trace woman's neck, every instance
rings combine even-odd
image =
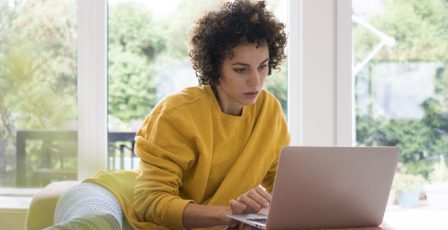
[[[212,91],[217,101],[219,106],[220,106],[221,110],[223,113],[235,116],[241,116],[243,108],[242,110],[242,108],[237,111],[232,111],[230,107],[231,106],[226,106],[220,96],[219,91],[216,86],[211,86]]]

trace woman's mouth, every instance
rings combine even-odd
[[[249,92],[247,93],[243,93],[246,97],[251,98],[256,98],[258,96],[259,92]]]

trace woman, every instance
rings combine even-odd
[[[226,216],[231,213],[256,213],[264,208],[268,208],[279,155],[282,148],[289,144],[289,135],[280,105],[274,97],[263,89],[264,80],[273,69],[277,69],[285,57],[284,50],[286,43],[284,27],[265,7],[265,2],[252,3],[248,1],[238,0],[231,3],[226,3],[217,11],[209,12],[196,23],[191,38],[192,50],[189,52],[201,86],[189,88],[169,96],[160,102],[147,117],[136,136],[136,153],[141,159],[140,170],[136,172],[101,173],[83,183],[104,188],[104,192],[115,198],[115,206],[119,204],[129,224],[135,229],[181,229],[217,227],[237,227],[238,223],[233,222]],[[123,224],[118,221],[117,226]]]

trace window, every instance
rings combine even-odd
[[[356,125],[356,144],[363,146],[399,146],[401,150],[400,164],[395,179],[393,188],[397,193],[398,203],[404,207],[414,207],[419,205],[419,197],[421,202],[425,202],[426,190],[422,190],[422,185],[430,183],[437,179],[448,181],[448,174],[441,178],[435,178],[437,165],[445,167],[441,162],[448,158],[448,84],[448,47],[446,42],[448,23],[448,6],[446,1],[439,0],[423,1],[391,0],[385,1],[353,0],[353,31],[354,47],[353,51],[354,65],[353,69]],[[399,195],[406,191],[413,192],[415,199],[406,201]]]
[[[77,37],[76,0],[52,0],[48,1],[32,0],[13,1],[0,1],[0,154],[0,191],[10,191],[3,188],[18,187],[42,187],[55,180],[77,179]]]
[[[133,145],[134,135],[145,117],[159,100],[169,94],[187,87],[198,85],[188,54],[188,36],[195,20],[208,10],[217,8],[225,2],[221,0],[212,1],[206,0],[182,0],[159,2],[161,1],[132,1],[108,0],[108,126],[108,169],[113,170],[138,167],[138,161],[133,154]],[[281,72],[273,71],[272,75],[267,78],[266,88],[276,96],[283,106],[283,110],[287,113],[287,61],[285,60]],[[274,11],[282,21],[286,23],[286,1],[282,0],[268,1],[268,7]]]

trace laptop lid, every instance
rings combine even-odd
[[[291,146],[283,148],[273,189],[273,194],[267,224],[267,229],[327,228],[341,228],[379,226],[382,222],[393,178],[399,156],[399,148],[395,147],[306,147]]]

